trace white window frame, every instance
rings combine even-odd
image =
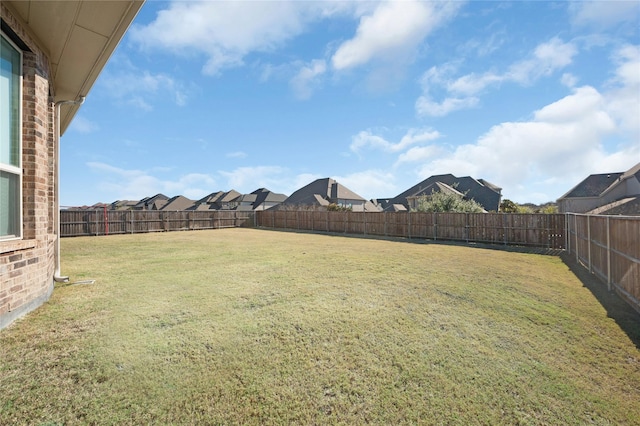
[[[0,241],[15,240],[23,239],[23,174],[22,170],[23,160],[22,146],[23,138],[22,130],[23,116],[23,52],[4,32],[0,31],[1,38],[17,51],[19,55],[19,66],[18,75],[19,79],[18,108],[18,135],[17,139],[18,149],[18,166],[13,165],[0,162],[0,171],[18,176],[18,193],[16,202],[18,203],[17,210],[16,229],[17,233],[8,235],[0,235]],[[4,114],[4,107],[1,108],[0,114]]]

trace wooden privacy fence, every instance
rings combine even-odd
[[[255,213],[255,224],[262,227],[379,236],[447,240],[529,246],[556,249],[564,249],[566,244],[565,227],[565,214],[510,214],[488,213],[430,213],[408,212],[345,212],[298,210],[266,210]]]
[[[640,217],[620,216],[588,215],[567,213],[568,245],[567,249],[569,253],[576,256],[576,260],[581,263],[593,273],[606,283],[609,290],[613,289],[629,302],[634,308],[640,312]]]
[[[216,210],[208,211],[163,211],[113,210],[100,209],[96,210],[60,210],[60,233],[61,237],[143,233],[168,231],[195,230],[225,228],[242,226],[253,218],[253,212]]]

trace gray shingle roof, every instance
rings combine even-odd
[[[187,198],[181,195],[178,195],[168,200],[166,204],[159,210],[174,211],[181,211],[186,210],[194,205],[194,201]]]
[[[621,171],[616,173],[594,174],[589,176],[573,188],[561,198],[573,198],[596,197],[600,196],[604,192],[613,184],[616,183],[623,174]]]
[[[369,202],[359,195],[339,183],[333,179],[329,178],[318,179],[299,189],[289,196],[283,204],[285,206],[295,205],[302,206],[326,206],[333,202],[346,201],[353,201],[365,204],[366,208],[376,208],[373,204]]]

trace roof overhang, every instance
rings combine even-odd
[[[90,1],[72,0],[54,1],[32,0],[3,0],[4,3],[22,23],[50,60],[53,87],[54,101],[75,100],[88,94],[107,61],[114,51],[143,4],[145,0],[96,0]],[[80,106],[64,105],[61,109],[61,132],[65,131]]]

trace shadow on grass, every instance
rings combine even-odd
[[[565,253],[560,256],[563,261],[575,275],[583,284],[596,298],[606,310],[609,318],[612,318],[627,335],[639,350],[640,348],[640,314],[614,291],[608,291],[606,283],[604,283],[587,269],[576,261],[574,256]]]
[[[378,235],[371,235],[355,234],[336,232],[330,232],[318,230],[311,230],[280,228],[256,227],[256,229],[279,232],[286,232],[306,234],[324,235],[328,236],[345,238],[368,239],[387,241],[402,242],[416,244],[432,244],[452,246],[478,248],[493,250],[512,252],[535,254],[554,256],[559,256],[565,251],[562,249],[545,248],[530,246],[523,246],[494,243],[469,242],[458,240],[437,240],[426,238],[413,237],[413,238]]]

